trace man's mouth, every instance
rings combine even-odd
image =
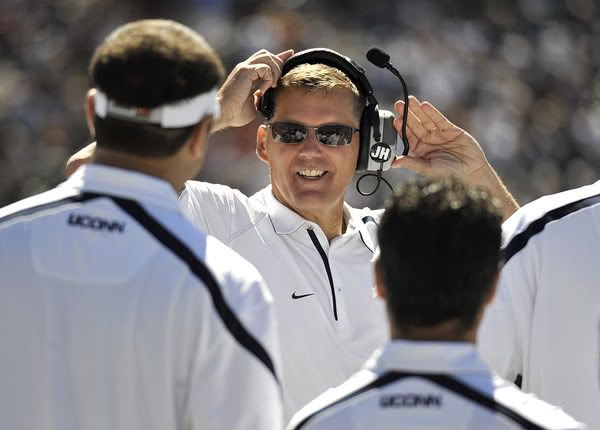
[[[327,172],[323,170],[301,170],[303,171],[298,171],[297,173],[304,178],[311,179],[317,179],[324,175]]]

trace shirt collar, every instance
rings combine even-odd
[[[292,210],[276,199],[272,191],[271,184],[262,190],[266,211],[270,215],[276,234],[291,234],[303,226],[317,228],[319,226],[315,223],[307,220]],[[347,222],[348,226],[346,231],[349,232],[356,224],[351,217],[351,208],[348,204],[344,202],[344,218]]]
[[[467,342],[433,341],[418,341],[396,340],[389,342],[381,348],[377,350],[365,364],[365,368],[371,369],[379,373],[390,371],[396,371],[422,373],[491,373],[480,357],[475,345]]]
[[[83,191],[110,195],[145,202],[171,210],[179,211],[179,207],[176,193],[170,184],[164,180],[157,177],[134,171],[98,164],[89,164],[81,167],[65,182],[61,186]]]

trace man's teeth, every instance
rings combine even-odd
[[[311,178],[323,176],[322,175],[326,172],[322,170],[304,170],[298,172],[301,176],[306,177],[311,177]]]

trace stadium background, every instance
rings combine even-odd
[[[0,0],[0,206],[51,187],[62,181],[65,158],[89,141],[83,110],[83,99],[88,87],[87,64],[95,46],[116,26],[133,19],[162,17],[178,20],[200,32],[221,55],[228,70],[260,47],[275,51],[323,46],[333,48],[359,61],[365,67],[382,106],[390,109],[394,100],[401,98],[401,84],[388,72],[369,65],[363,54],[374,44],[390,52],[392,61],[405,77],[411,93],[438,106],[455,123],[476,136],[490,160],[521,204],[545,194],[596,181],[600,165],[600,6],[596,0],[389,1],[385,0],[170,0]],[[227,184],[251,193],[268,182],[268,169],[255,158],[254,149],[257,120],[251,125],[215,135],[200,179]],[[354,205],[378,205],[389,193],[384,189],[369,201],[350,191],[348,198]],[[396,170],[386,176],[397,182],[409,173]]]

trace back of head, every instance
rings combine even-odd
[[[456,178],[440,178],[436,179],[416,178],[401,186],[383,215],[378,233],[380,249],[380,271],[386,293],[388,309],[392,322],[401,330],[430,327],[450,321],[457,322],[459,327],[466,331],[473,327],[482,306],[492,288],[500,260],[501,230],[501,217],[498,203],[484,190],[468,186]]]
[[[129,107],[149,109],[192,98],[216,88],[223,79],[224,71],[220,59],[203,38],[192,30],[176,22],[164,20],[143,20],[126,24],[111,33],[96,50],[89,67],[91,84],[115,103]],[[95,129],[98,146],[149,157],[162,157],[174,154],[191,135],[194,125],[178,128],[164,129],[159,125],[145,124],[109,117],[102,118],[95,116]]]
[[[279,79],[277,86],[273,90],[273,99],[274,107],[272,112],[276,111],[277,94],[285,88],[296,88],[304,90],[308,93],[321,91],[326,93],[335,89],[345,89],[352,93],[354,97],[354,103],[353,108],[358,122],[359,121],[366,103],[364,95],[360,93],[357,87],[348,77],[345,73],[338,69],[327,65],[318,63],[314,64],[304,63],[293,68]]]

